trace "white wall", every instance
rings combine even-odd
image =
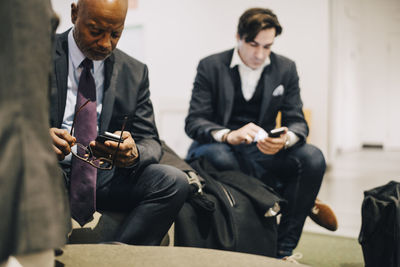
[[[210,54],[231,48],[235,45],[235,35],[238,18],[246,8],[257,6],[268,7],[275,11],[284,29],[283,34],[279,36],[273,48],[275,52],[280,53],[296,61],[299,74],[304,106],[312,111],[311,134],[311,142],[317,145],[327,156],[328,142],[328,119],[329,55],[330,51],[329,42],[329,0],[303,0],[299,1],[281,0],[174,0],[167,1],[159,0],[139,0],[139,10],[129,12],[126,25],[132,40],[121,40],[119,47],[135,55],[148,64],[150,72],[150,84],[157,122],[161,137],[167,141],[180,155],[184,156],[190,141],[185,135],[183,127],[191,93],[192,85],[198,62],[201,58]],[[52,0],[54,9],[60,14],[62,21],[58,31],[63,31],[69,27],[69,6],[72,1],[60,0]],[[137,54],[132,47],[137,47]]]
[[[329,95],[333,98],[331,111],[331,152],[359,150],[363,144],[382,144],[386,150],[400,150],[400,139],[398,135],[400,128],[398,121],[400,113],[400,106],[397,102],[400,98],[400,55],[399,51],[400,43],[400,0],[334,0],[332,4],[332,78],[332,89]]]
[[[400,143],[399,134],[400,130],[399,118],[400,112],[400,106],[398,102],[400,98],[400,55],[399,51],[400,45],[400,1],[396,0],[387,0],[383,1],[373,0],[368,0],[363,3],[362,8],[363,12],[361,18],[363,26],[365,30],[361,31],[361,38],[363,58],[361,73],[362,101],[362,124],[363,128],[361,137],[362,143],[382,143],[387,149],[400,149]]]
[[[357,18],[360,17],[359,1],[347,1],[332,1],[332,36],[331,40],[332,44],[332,69],[330,97],[332,100],[331,110],[330,131],[332,135],[331,141],[332,153],[342,150],[354,150],[359,148],[360,144],[359,137],[361,133],[360,123],[361,117],[360,110],[361,106],[360,99],[360,79],[358,71],[361,66],[361,57],[360,50],[361,44],[359,38],[355,38],[362,29],[362,25],[358,23]]]

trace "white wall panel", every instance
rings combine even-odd
[[[332,51],[332,89],[330,93],[332,100],[330,115],[331,119],[330,128],[332,133],[330,141],[331,152],[355,150],[360,149],[363,144],[382,144],[386,150],[400,149],[400,142],[398,136],[400,127],[397,122],[400,115],[400,109],[398,103],[400,96],[399,84],[400,64],[400,56],[398,50],[400,46],[400,0],[338,0],[332,2],[332,38],[333,42]]]

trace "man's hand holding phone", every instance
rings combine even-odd
[[[269,132],[267,137],[258,139],[257,142],[257,147],[262,153],[271,155],[275,154],[281,150],[282,149],[283,149],[287,141],[288,136],[287,134],[288,128],[286,127],[282,127],[277,129],[272,130]]]
[[[95,141],[91,141],[90,145],[96,157],[101,157],[108,158],[114,160],[114,164],[118,167],[128,167],[134,164],[136,159],[138,158],[138,151],[134,140],[129,132],[125,131],[123,133],[121,142],[118,147],[121,131],[117,131],[113,133],[104,132],[106,133],[98,136]]]
[[[97,136],[95,140],[96,142],[100,143],[104,143],[106,141],[110,141],[119,142],[120,136],[106,131],[105,133]]]
[[[226,142],[231,145],[237,145],[245,143],[246,144],[251,144],[254,140],[254,138],[259,130],[263,129],[257,125],[253,123],[249,123],[244,126],[236,130],[234,130],[228,133],[226,137]]]
[[[284,134],[286,134],[286,133],[288,129],[285,127],[279,127],[281,128],[277,128],[272,130],[268,133],[268,137],[273,138],[277,138]]]

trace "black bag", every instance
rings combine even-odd
[[[362,247],[366,267],[380,266],[391,267],[400,267],[400,183],[392,181],[387,184],[364,192],[364,199],[362,205],[362,224],[360,234],[358,240]]]
[[[218,249],[242,252],[276,257],[277,231],[276,216],[265,217],[266,212],[274,209],[278,211],[280,205],[284,204],[283,200],[271,189],[257,179],[235,171],[226,171],[220,172],[215,170],[210,163],[203,159],[198,159],[189,163],[205,181],[202,195],[198,194],[193,195],[184,205],[175,222],[175,245]]]

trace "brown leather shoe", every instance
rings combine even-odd
[[[318,199],[315,199],[315,204],[310,213],[309,216],[314,222],[323,227],[331,231],[336,231],[338,227],[338,225],[336,217],[334,213],[330,207],[329,206]]]

